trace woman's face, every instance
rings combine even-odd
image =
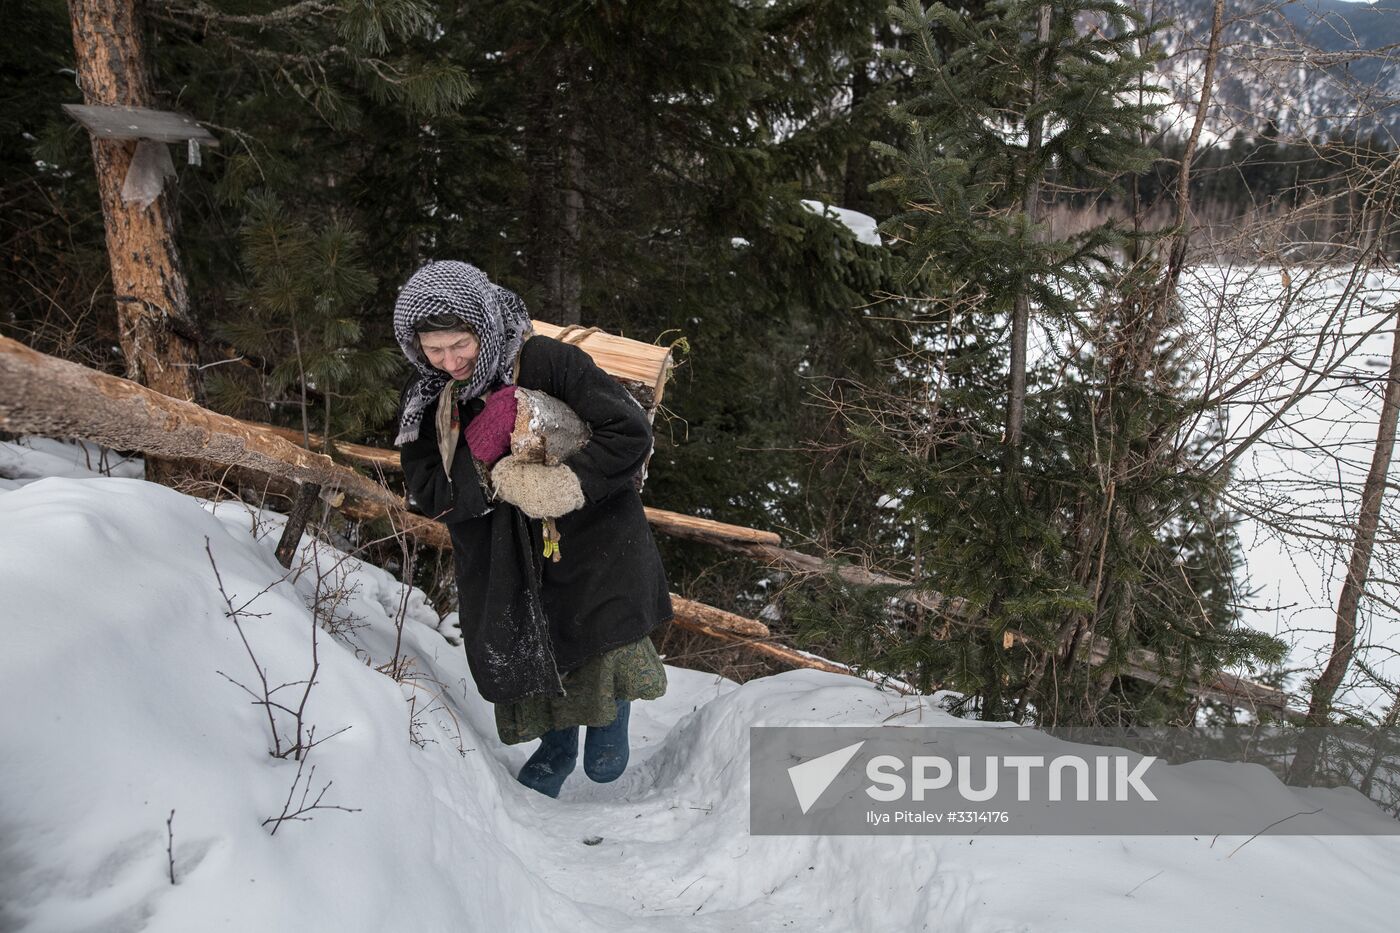
[[[477,337],[470,332],[458,331],[440,331],[419,334],[419,343],[430,365],[449,374],[455,379],[467,379],[475,366],[480,347]]]

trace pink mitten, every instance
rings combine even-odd
[[[515,386],[507,385],[488,396],[483,408],[464,429],[464,436],[473,457],[489,466],[494,464],[509,452],[511,434],[515,425],[516,413]]]

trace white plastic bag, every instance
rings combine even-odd
[[[161,142],[143,139],[139,141],[127,173],[124,179],[121,196],[124,203],[134,203],[143,208],[148,207],[161,193],[166,178],[174,178],[176,173],[167,145]]]

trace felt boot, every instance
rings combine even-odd
[[[601,727],[588,727],[585,741],[584,770],[588,777],[595,782],[604,783],[614,781],[624,772],[629,760],[629,725],[630,701],[620,699],[617,703],[617,715],[612,723]]]
[[[540,745],[519,772],[517,779],[521,784],[552,798],[557,798],[567,777],[573,770],[577,762],[579,726],[574,726],[547,732],[542,735]]]

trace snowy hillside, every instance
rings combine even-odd
[[[1310,138],[1354,126],[1361,115],[1374,113],[1392,140],[1400,128],[1400,71],[1393,52],[1400,40],[1400,1],[1383,0],[1373,3],[1338,0],[1293,0],[1282,2],[1227,2],[1215,99],[1205,130],[1207,140],[1228,139],[1238,131],[1253,136],[1261,133],[1272,119],[1286,137]],[[1179,137],[1189,130],[1204,73],[1205,54],[1212,18],[1213,0],[1165,0],[1145,6],[1154,22],[1173,21],[1158,37],[1167,56],[1159,67],[1159,78],[1177,104],[1166,117]],[[1368,131],[1377,125],[1369,117],[1361,121]]]
[[[231,504],[211,505],[136,479],[93,475],[103,463],[74,444],[0,444],[0,704],[0,931],[444,931],[817,930],[1072,931],[1392,929],[1400,898],[1394,879],[1400,837],[995,837],[989,836],[789,837],[749,835],[747,729],[755,725],[953,724],[984,729],[854,678],[803,670],[742,685],[672,667],[668,695],[633,711],[634,765],[615,785],[593,785],[576,772],[557,801],[529,792],[512,779],[532,746],[503,747],[496,739],[491,709],[473,690],[462,653],[444,640],[436,612],[384,571],[304,540],[300,570],[288,579],[273,558],[279,518]],[[268,717],[235,682],[259,690],[253,655],[282,700],[295,709],[314,660],[320,663],[303,717],[317,738],[299,782],[297,761],[272,757]],[[1201,777],[1201,792],[1294,793],[1252,766],[1222,766]],[[392,660],[396,617],[403,619],[402,646],[414,663],[400,683],[378,669]],[[263,823],[302,804],[305,785],[322,805],[308,822]],[[238,607],[247,648],[226,611]],[[284,742],[295,731],[289,717],[278,714]],[[310,605],[337,635],[317,630]]]

